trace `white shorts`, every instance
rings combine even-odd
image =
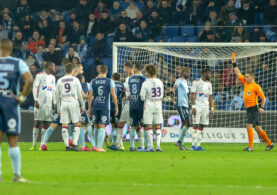
[[[34,107],[34,120],[37,121],[52,121],[53,114],[52,109],[52,105],[43,104],[38,106],[40,107],[38,108]]]
[[[126,122],[129,126],[130,122],[130,116],[129,109],[130,107],[129,102],[126,102],[123,106],[122,112],[120,118],[119,122]]]
[[[60,123],[62,124],[77,123],[81,121],[80,108],[78,103],[76,102],[62,102],[61,107],[61,112]]]
[[[207,106],[197,106],[195,107],[196,109],[196,116],[194,115],[192,115],[193,124],[197,124],[196,125],[200,124],[205,125],[209,125],[209,107]]]
[[[158,124],[163,124],[164,120],[163,122],[163,115],[162,110],[158,111],[156,111],[152,109],[145,109],[143,115],[143,122],[145,125]]]

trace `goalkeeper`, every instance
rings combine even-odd
[[[232,62],[234,69],[235,72],[238,78],[244,86],[244,102],[247,112],[247,119],[246,126],[248,134],[249,143],[248,147],[243,150],[246,151],[253,151],[254,133],[253,127],[254,127],[259,136],[262,137],[267,144],[265,151],[270,151],[274,146],[268,137],[265,131],[261,128],[260,119],[260,115],[264,112],[264,108],[266,100],[266,98],[261,88],[254,80],[255,76],[253,72],[247,72],[244,78],[237,66],[236,61],[235,54],[233,54]],[[261,105],[258,109],[258,95],[261,99]]]

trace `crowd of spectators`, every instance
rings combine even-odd
[[[86,81],[89,81],[97,76],[97,66],[102,63],[104,58],[108,58],[111,63],[112,49],[112,42],[152,42],[175,41],[184,42],[188,41],[201,42],[276,42],[277,8],[276,0],[134,0],[27,0],[0,0],[0,39],[7,38],[11,39],[14,45],[13,56],[23,59],[29,66],[34,77],[42,69],[44,61],[50,61],[56,63],[56,78],[61,77],[64,73],[63,65],[68,62],[76,64],[83,64],[85,72]],[[222,71],[213,71],[214,75],[219,74],[221,78],[219,89],[225,92],[228,87],[236,85],[235,77],[230,75],[228,67]],[[262,75],[267,74],[268,64],[264,64],[261,69]],[[169,76],[167,80],[174,82],[174,76]],[[267,76],[260,77],[267,81]]]

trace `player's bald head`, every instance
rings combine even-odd
[[[1,56],[5,55],[7,55],[5,56],[10,55],[10,52],[11,54],[13,48],[12,41],[8,39],[3,39],[1,40],[0,41],[0,54]]]

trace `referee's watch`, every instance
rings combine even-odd
[[[264,107],[259,107],[262,108],[264,111]]]

